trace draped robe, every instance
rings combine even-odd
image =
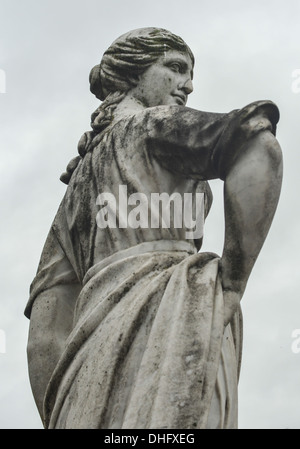
[[[203,112],[180,106],[157,106],[116,120],[103,131],[100,141],[84,157],[73,174],[48,235],[35,278],[32,283],[25,315],[42,327],[46,309],[51,323],[44,328],[45,337],[59,348],[50,356],[40,350],[29,360],[29,370],[40,356],[46,373],[46,389],[38,394],[43,406],[42,417],[45,428],[153,428],[237,428],[237,390],[242,348],[242,316],[240,308],[224,330],[224,302],[218,254],[200,252],[202,239],[186,239],[186,227],[176,228],[172,219],[169,227],[98,227],[96,218],[99,211],[98,194],[110,192],[118,199],[120,186],[127,186],[128,194],[143,193],[150,200],[151,193],[204,193],[206,216],[213,198],[207,180],[218,178],[224,179],[227,170],[242,147],[241,143],[266,128],[275,134],[279,111],[271,101],[260,101],[225,114]],[[33,391],[40,376],[32,373],[31,380]],[[29,336],[29,343],[34,349],[36,336]],[[117,215],[117,224],[123,218]]]

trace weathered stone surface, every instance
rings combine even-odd
[[[90,74],[91,91],[103,102],[92,116],[92,130],[83,135],[78,146],[79,156],[72,160],[61,178],[68,186],[47,238],[25,313],[31,322],[28,345],[28,360],[32,390],[45,428],[233,428],[237,427],[237,389],[242,347],[242,330],[240,302],[253,266],[269,230],[279,197],[282,172],[281,151],[274,134],[279,117],[278,108],[270,101],[257,101],[241,109],[221,114],[204,112],[185,107],[187,98],[194,88],[192,83],[194,58],[184,41],[165,30],[148,28],[133,31],[116,40]],[[217,178],[224,180],[225,237],[223,254],[201,253],[201,217],[208,214],[212,199],[208,181]],[[156,199],[166,200],[161,209]]]

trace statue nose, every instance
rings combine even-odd
[[[185,83],[182,87],[182,88],[187,95],[190,94],[193,90],[193,84],[191,79],[190,79],[185,82]]]

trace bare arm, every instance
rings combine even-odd
[[[266,238],[276,210],[280,194],[282,179],[282,155],[280,146],[275,137],[270,131],[270,123],[266,117],[260,116],[251,118],[244,126],[244,132],[247,138],[231,164],[229,163],[224,175],[225,237],[223,252],[221,261],[222,279],[225,303],[225,325],[230,321],[244,292],[250,274]]]
[[[40,414],[43,421],[43,402],[46,389],[54,369],[63,351],[66,340],[72,328],[74,306],[81,287],[71,265],[55,237],[55,233],[51,230],[45,245],[39,266],[38,272],[32,284],[31,295],[25,314],[30,320],[30,325],[27,350],[29,373],[30,381],[33,393]]]
[[[31,312],[29,336],[28,340],[27,351],[30,381],[35,401],[43,421],[43,404],[45,392],[49,381],[59,358],[63,351],[65,342],[72,328],[72,324],[73,310],[70,303],[78,296],[78,286],[72,285],[54,287],[48,291],[41,293],[34,303]]]

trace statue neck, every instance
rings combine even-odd
[[[118,121],[119,120],[125,116],[130,116],[145,109],[147,107],[146,106],[129,93],[128,93],[123,100],[119,103],[114,112],[114,121]]]

